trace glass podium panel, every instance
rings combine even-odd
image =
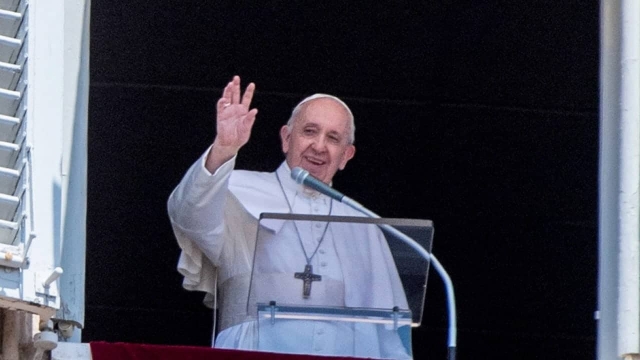
[[[264,213],[259,219],[247,305],[247,315],[258,318],[258,350],[275,352],[380,358],[411,358],[411,328],[421,325],[430,261],[414,249],[418,245],[430,254],[433,235],[433,223],[427,220]]]
[[[279,306],[274,301],[269,304],[257,304],[258,316],[258,349],[265,351],[340,356],[376,357],[400,359],[411,359],[411,311],[367,309],[340,307],[287,306]]]

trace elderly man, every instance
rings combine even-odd
[[[234,170],[236,154],[248,142],[258,109],[249,109],[256,86],[250,83],[242,94],[239,76],[233,76],[217,103],[216,135],[212,145],[189,170],[168,199],[168,212],[178,243],[182,250],[178,265],[186,289],[207,292],[205,302],[212,306],[214,300],[219,310],[218,336],[214,335],[216,347],[241,349],[259,349],[280,352],[371,357],[411,358],[394,333],[366,324],[325,321],[282,321],[267,335],[261,335],[258,348],[258,326],[252,304],[247,305],[250,283],[276,296],[292,300],[298,304],[369,308],[408,308],[402,285],[385,240],[380,231],[357,232],[362,241],[344,239],[344,229],[330,224],[288,221],[282,225],[260,230],[265,231],[279,241],[256,244],[260,213],[280,213],[351,216],[363,216],[359,212],[299,184],[291,179],[291,169],[299,166],[328,185],[337,171],[343,169],[355,154],[354,139],[355,127],[351,111],[343,101],[331,95],[317,94],[304,99],[294,109],[288,123],[280,129],[282,148],[286,159],[274,173]],[[301,291],[304,276],[314,276],[318,281]],[[267,277],[251,276],[253,265],[270,273]]]

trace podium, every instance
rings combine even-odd
[[[398,237],[398,233],[411,238],[430,253],[433,236],[433,223],[429,220],[263,213],[259,220],[247,304],[247,315],[257,320],[257,350],[281,353],[379,358],[412,359],[411,329],[421,325],[430,263]]]

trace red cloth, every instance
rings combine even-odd
[[[305,355],[283,354],[265,352],[221,349],[215,349],[207,347],[154,345],[146,344],[95,342],[90,342],[92,356],[92,360],[202,360],[276,360],[352,360],[355,358],[349,357],[317,356]]]

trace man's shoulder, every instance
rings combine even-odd
[[[288,207],[280,191],[276,176],[273,172],[264,172],[244,170],[234,170],[231,175],[229,182],[229,190],[252,216],[257,219],[264,212],[272,212],[283,213],[288,212]]]
[[[257,185],[262,183],[266,183],[273,182],[275,179],[274,172],[263,172],[250,170],[246,170],[234,169],[231,174],[230,181],[232,185]]]
[[[247,170],[234,170],[231,174],[229,182],[229,190],[234,194],[239,197],[243,203],[251,199],[259,199],[263,201],[271,200],[272,196],[280,194],[277,179],[273,172],[263,172]]]

